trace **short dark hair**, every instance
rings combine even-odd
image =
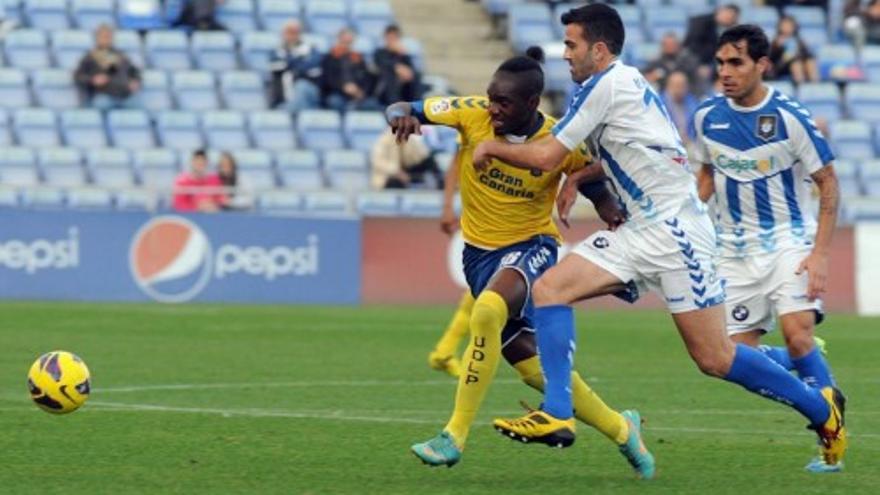
[[[389,24],[389,25],[385,27],[383,34],[386,35],[393,33],[400,35],[401,31],[400,27],[396,24]]]
[[[723,9],[730,10],[734,11],[737,16],[741,15],[741,10],[740,6],[734,3],[731,3],[720,6],[718,9]]]
[[[503,72],[512,74],[518,78],[520,86],[524,93],[529,96],[542,94],[544,87],[544,73],[540,63],[543,58],[543,50],[537,47],[529,47],[525,55],[517,56],[508,59],[499,66],[496,72]]]
[[[724,31],[719,38],[716,48],[716,50],[727,44],[736,44],[741,41],[746,41],[747,52],[752,60],[757,61],[761,58],[769,56],[769,41],[765,33],[762,28],[756,25],[748,24],[742,24],[730,28]]]
[[[207,158],[206,150],[202,149],[196,149],[192,154],[192,158]]]
[[[604,42],[612,54],[617,55],[621,53],[625,39],[625,29],[619,14],[615,9],[607,5],[597,3],[571,9],[560,17],[563,25],[578,24],[582,27],[584,38],[591,43]]]

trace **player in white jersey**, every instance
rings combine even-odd
[[[775,349],[769,355],[788,368],[788,360],[804,382],[818,388],[835,386],[830,371],[813,339],[814,325],[821,313],[820,294],[825,291],[830,243],[836,221],[839,194],[831,150],[806,109],[795,100],[764,84],[762,76],[769,66],[769,41],[761,28],[753,25],[742,25],[727,30],[720,38],[716,59],[723,92],[701,104],[693,118],[693,129],[697,137],[694,158],[703,164],[698,176],[701,199],[715,198],[716,230],[719,242],[719,276],[726,281],[727,301],[727,330],[734,341],[757,346],[763,334],[773,329],[778,314],[788,353]],[[819,458],[806,467],[815,472],[839,471],[842,463],[828,465]],[[810,202],[814,182],[820,191],[819,222],[814,218]]]
[[[554,169],[571,150],[587,140],[597,148],[603,167],[625,204],[630,219],[615,231],[600,231],[591,236],[556,266],[545,272],[531,288],[536,307],[534,322],[546,386],[543,408],[514,420],[496,419],[495,428],[514,439],[557,444],[560,438],[573,439],[574,429],[569,383],[575,346],[572,303],[642,285],[661,293],[690,355],[703,372],[738,384],[755,393],[788,404],[806,416],[823,443],[825,460],[834,464],[843,455],[846,443],[842,412],[833,388],[810,388],[760,352],[744,344],[734,345],[726,335],[723,288],[715,273],[716,237],[711,220],[697,194],[696,182],[689,169],[677,131],[664,106],[637,69],[624,65],[618,58],[624,42],[624,27],[615,9],[603,4],[593,4],[573,9],[561,17],[565,28],[565,59],[569,62],[573,79],[582,85],[564,118],[553,128],[553,135],[525,144],[484,141],[474,152],[475,167],[483,167],[493,158],[525,168],[537,168],[536,173]]]

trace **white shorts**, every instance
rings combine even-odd
[[[624,299],[632,301],[638,297],[638,292],[653,290],[663,297],[671,313],[680,313],[710,307],[724,302],[724,290],[715,270],[716,238],[715,229],[708,215],[686,206],[674,217],[637,230],[630,228],[625,224],[615,231],[598,231],[577,246],[572,251],[607,271],[629,286],[629,291],[637,291]]]
[[[778,251],[770,255],[742,258],[724,258],[719,260],[718,273],[724,282],[727,295],[727,328],[730,335],[756,330],[771,331],[775,328],[775,316],[811,310],[816,312],[818,320],[822,315],[822,302],[818,299],[812,302],[807,299],[809,273],[795,274],[799,264],[810,254],[810,249],[792,248]]]

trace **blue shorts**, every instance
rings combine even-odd
[[[538,235],[526,241],[493,250],[486,250],[466,244],[463,253],[464,273],[472,294],[476,298],[485,288],[491,279],[500,269],[507,268],[514,269],[522,275],[527,284],[527,297],[520,314],[511,316],[502,333],[502,347],[523,331],[534,332],[532,320],[534,309],[530,291],[535,280],[557,262],[558,246],[556,239],[550,236]]]

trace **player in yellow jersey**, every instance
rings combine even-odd
[[[597,167],[584,167],[591,159],[585,145],[571,152],[560,166],[548,172],[518,169],[497,160],[483,171],[477,171],[471,164],[472,152],[479,143],[501,137],[513,142],[528,142],[548,135],[555,121],[537,110],[543,87],[543,72],[536,60],[526,57],[515,57],[500,65],[487,90],[488,97],[430,98],[424,101],[395,103],[386,109],[386,117],[401,142],[418,131],[421,124],[446,125],[457,129],[461,135],[460,174],[462,205],[461,226],[466,243],[463,259],[466,279],[476,299],[471,312],[469,344],[464,354],[452,417],[440,434],[426,442],[413,445],[411,451],[426,464],[451,466],[459,462],[472,422],[493,378],[502,355],[518,371],[524,382],[540,390],[543,384],[530,317],[533,311],[530,293],[531,283],[555,262],[561,237],[551,215],[561,176],[565,174],[584,175],[598,172]],[[575,415],[614,441],[643,478],[653,476],[653,459],[642,446],[639,423],[631,421],[638,414],[618,413],[610,408],[574,373],[572,384]],[[614,196],[603,185],[592,198],[605,221],[617,222],[620,216]],[[574,438],[542,438],[549,445],[568,445]],[[633,462],[633,448],[642,451],[639,463]]]

